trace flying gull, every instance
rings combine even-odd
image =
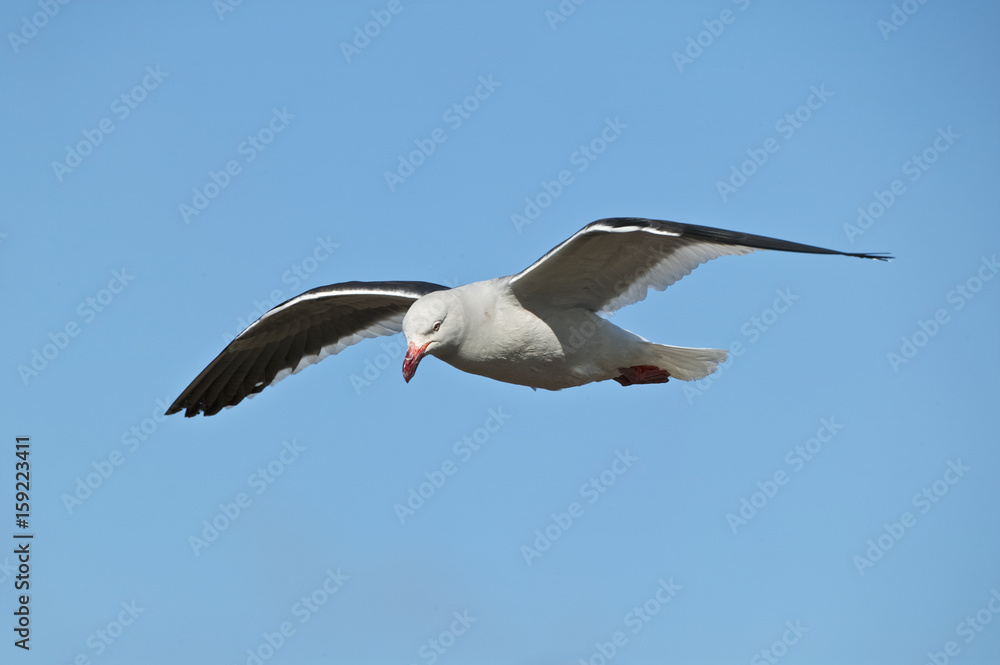
[[[755,235],[681,223],[640,218],[611,218],[592,222],[519,273],[452,288],[420,281],[347,282],[311,289],[274,307],[240,333],[181,394],[165,413],[185,412],[185,416],[212,415],[365,338],[404,333],[408,344],[401,371],[408,383],[425,355],[434,356],[461,370],[509,383],[554,390],[612,379],[624,386],[667,382],[669,377],[689,382],[710,375],[727,356],[725,350],[668,346],[650,342],[600,316],[644,299],[649,289],[664,290],[703,263],[724,255],[744,255],[759,249],[889,260],[887,254],[847,253]]]

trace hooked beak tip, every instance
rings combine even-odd
[[[421,360],[426,353],[426,349],[430,342],[426,342],[423,346],[419,347],[412,343],[409,344],[403,362],[402,370],[404,380],[407,384],[412,379]]]

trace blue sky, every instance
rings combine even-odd
[[[996,449],[998,280],[998,8],[990,3],[535,2],[471,3],[60,3],[6,2],[1,11],[5,175],[0,181],[0,288],[6,313],[0,487],[6,512],[0,568],[5,662],[56,663],[755,663],[996,663],[1000,654],[999,454]],[[668,290],[617,313],[614,322],[660,343],[733,349],[733,359],[708,381],[622,388],[610,382],[554,393],[491,382],[428,359],[409,385],[402,381],[399,339],[365,341],[214,418],[163,417],[161,412],[238,331],[263,310],[308,288],[346,280],[417,279],[453,285],[517,272],[585,224],[608,216],[648,216],[743,231],[844,250],[893,252],[893,263],[765,252],[711,262]],[[31,532],[30,652],[14,647],[15,533]],[[30,526],[14,527],[15,436],[30,436]]]

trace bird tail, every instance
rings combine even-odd
[[[719,364],[725,361],[728,354],[725,350],[705,348],[694,348],[670,346],[652,343],[648,343],[645,355],[649,364],[668,371],[671,376],[680,380],[691,381],[703,378],[715,372]]]

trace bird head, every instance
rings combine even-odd
[[[407,383],[413,376],[421,359],[427,354],[440,356],[459,347],[462,328],[462,310],[455,296],[448,291],[439,291],[427,294],[414,302],[403,319],[402,328],[408,344],[402,368],[404,379]]]

